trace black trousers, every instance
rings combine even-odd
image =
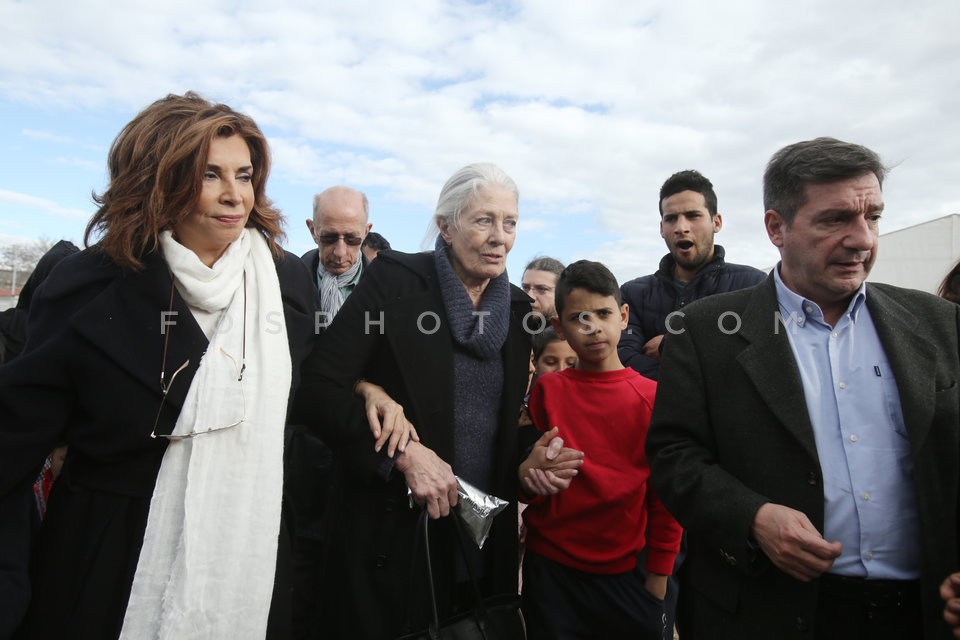
[[[645,589],[642,571],[636,570],[621,574],[606,575],[583,572],[552,561],[527,549],[524,556],[522,604],[527,626],[529,640],[575,640],[625,638],[636,640],[661,640],[665,622],[663,601],[656,598]]]
[[[815,640],[900,640],[923,637],[923,630],[919,581],[870,580],[825,574],[820,577],[818,604],[814,636]]]

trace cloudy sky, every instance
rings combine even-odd
[[[401,2],[260,2],[0,0],[0,241],[66,237],[79,243],[93,207],[90,194],[105,187],[105,156],[115,135],[143,106],[168,93],[192,89],[252,115],[268,135],[276,161],[267,190],[287,216],[288,248],[299,254],[312,246],[304,222],[314,193],[334,184],[349,184],[369,194],[373,226],[401,250],[418,251],[442,182],[459,167],[474,161],[494,161],[514,177],[521,190],[521,225],[508,267],[515,283],[526,260],[537,254],[604,260],[622,281],[654,270],[665,248],[658,234],[657,192],[662,181],[677,169],[697,168],[714,182],[726,224],[718,238],[732,261],[769,267],[778,257],[763,232],[760,182],[765,161],[782,145],[826,134],[868,145],[896,167],[886,184],[883,231],[894,230],[960,210],[960,4],[957,0],[699,1],[671,0],[484,2],[420,0]]]

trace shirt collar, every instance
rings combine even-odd
[[[774,277],[778,303],[785,318],[795,318],[796,325],[803,327],[808,319],[822,324],[826,324],[822,311],[818,304],[798,294],[787,287],[780,275],[780,262],[774,269]],[[863,282],[858,290],[852,298],[843,316],[849,316],[852,322],[856,323],[866,298],[866,282]]]

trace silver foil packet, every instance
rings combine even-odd
[[[507,506],[508,502],[497,497],[483,492],[458,477],[459,513],[464,524],[471,537],[481,550],[488,537],[495,516]]]
[[[481,550],[488,537],[495,516],[507,506],[508,502],[497,497],[483,492],[467,482],[457,477],[459,502],[457,508],[464,524],[472,539]],[[410,509],[416,508],[412,492],[408,486],[407,492]]]

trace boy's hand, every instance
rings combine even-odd
[[[645,587],[648,592],[658,599],[664,600],[665,598],[667,587],[667,576],[664,575],[649,573],[645,580]]]
[[[579,469],[583,464],[584,452],[563,447],[563,440],[557,436],[559,428],[555,427],[543,434],[534,445],[530,454],[519,467],[518,474],[522,489],[529,495],[554,495],[569,486],[571,480],[579,473]]]

